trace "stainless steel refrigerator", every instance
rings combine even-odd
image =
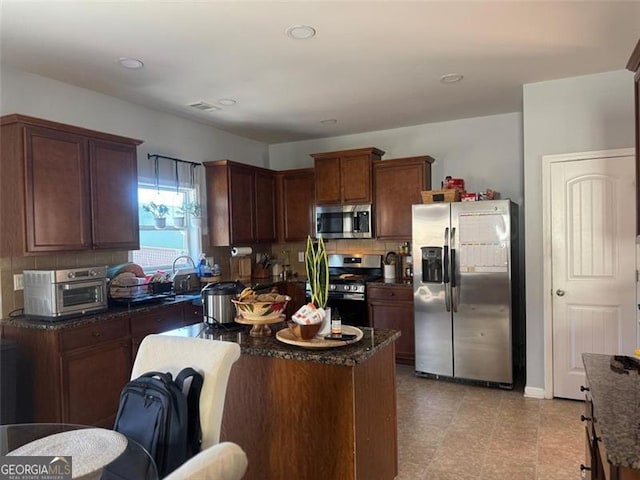
[[[487,201],[442,203],[413,205],[412,246],[414,269],[413,287],[414,291],[416,373],[437,377],[441,376],[478,381],[509,387],[513,385],[513,314],[517,258],[517,249],[515,243],[517,228],[517,206],[508,200]]]

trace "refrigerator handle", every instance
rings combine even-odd
[[[451,297],[450,288],[449,265],[449,228],[447,227],[444,232],[443,263],[443,279],[445,294],[445,303],[446,311],[449,312],[451,311]]]
[[[452,227],[451,231],[450,242],[451,246],[450,253],[451,258],[450,262],[451,266],[450,271],[451,269],[450,277],[451,275],[451,305],[454,312],[457,312],[457,307],[459,295],[457,281],[456,270],[457,272],[456,257],[456,249],[452,247],[454,247],[456,239],[455,238],[456,228]]]

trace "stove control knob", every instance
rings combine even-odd
[[[350,291],[352,288],[350,285],[345,285],[345,291]]]
[[[334,284],[330,284],[329,287],[330,290],[334,290],[336,289],[336,285]]]
[[[75,278],[75,273],[73,272],[68,272],[67,277],[71,279]]]

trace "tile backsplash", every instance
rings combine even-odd
[[[378,254],[383,256],[390,251],[398,252],[399,248],[403,241],[381,241],[373,239],[345,239],[341,240],[325,240],[326,247],[329,254],[333,253],[352,254]],[[271,249],[272,255],[280,261],[283,261],[287,256],[289,257],[292,271],[299,276],[306,276],[304,262],[298,262],[298,252],[304,252],[306,248],[306,242],[292,242],[283,244],[274,244]]]
[[[23,308],[24,304],[23,291],[13,291],[13,274],[22,274],[23,270],[67,268],[100,265],[112,265],[128,262],[128,251],[117,251],[115,252],[90,252],[74,254],[45,255],[22,257],[0,257],[0,318],[7,318],[12,311]]]

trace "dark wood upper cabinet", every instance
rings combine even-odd
[[[0,238],[0,256],[14,256],[36,253],[78,251],[94,249],[139,249],[137,199],[137,167],[136,148],[140,141],[16,114],[0,117],[2,163],[0,161],[0,214],[3,224],[12,226],[3,229]]]
[[[92,235],[94,248],[107,249],[126,249],[135,250],[139,248],[139,232],[137,182],[137,165],[136,150],[135,146],[99,141],[90,141],[91,214],[93,230]]]
[[[375,233],[377,238],[383,240],[393,240],[397,239],[410,240],[412,233],[412,205],[422,203],[421,191],[431,189],[431,165],[435,159],[428,156],[420,156],[398,159],[386,160],[374,163],[373,170],[374,198],[376,221]]]
[[[26,154],[24,158],[25,171],[26,231],[26,248],[28,252],[77,250],[90,249],[92,245],[91,239],[90,194],[88,155],[88,143],[85,137],[43,127],[27,127],[25,131],[26,147]]]
[[[313,219],[314,195],[314,169],[308,168],[283,171],[278,172],[277,176],[278,184],[278,202],[277,206],[278,220],[278,240],[282,242],[306,240],[308,235],[313,235],[315,231]]]
[[[260,169],[254,171],[255,179],[255,239],[259,242],[274,242],[277,236],[276,219],[276,177],[275,172],[267,171]]]
[[[640,40],[639,40],[627,64],[627,69],[635,72],[634,81],[635,123],[635,140],[636,162],[636,203],[637,205],[636,210],[637,224],[636,231],[637,235],[640,235]]]
[[[238,163],[227,160],[204,162],[206,174],[207,203],[210,246],[228,246],[234,244],[242,244],[272,242],[276,240],[276,187],[275,172],[266,169]]]
[[[310,154],[314,158],[315,176],[315,203],[319,205],[336,204],[367,204],[372,203],[372,177],[371,170],[373,164],[381,159],[385,152],[375,148],[371,147],[351,150]]]

